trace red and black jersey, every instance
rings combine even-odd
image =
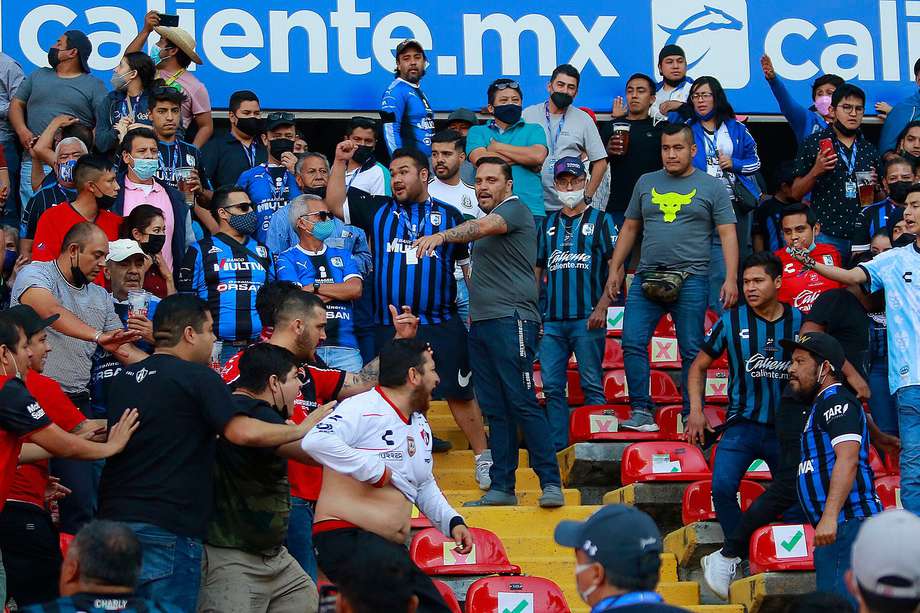
[[[4,505],[15,474],[23,439],[34,432],[52,424],[39,403],[35,400],[21,380],[13,376],[1,376],[0,381],[0,510]]]
[[[811,270],[805,270],[802,264],[794,258],[784,249],[779,249],[775,253],[780,259],[783,265],[782,284],[778,294],[779,301],[789,304],[803,312],[808,314],[818,296],[831,289],[842,287],[839,283],[826,278]],[[832,245],[818,243],[809,255],[819,263],[831,266],[841,266],[841,255]]]

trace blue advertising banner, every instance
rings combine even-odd
[[[770,54],[777,73],[801,102],[809,101],[811,80],[830,71],[865,88],[869,97],[867,110],[879,99],[894,103],[915,90],[913,64],[920,55],[920,0],[652,0],[625,2],[494,0],[490,2],[423,0],[408,3],[379,0],[146,0],[69,0],[62,4],[0,0],[0,48],[21,62],[26,72],[46,64],[47,49],[66,28],[86,31],[95,47],[90,66],[105,82],[150,9],[179,15],[181,27],[193,32],[205,64],[196,68],[196,74],[208,87],[214,106],[224,108],[232,91],[251,88],[261,96],[263,107],[297,110],[357,111],[378,109],[382,92],[392,78],[395,45],[408,36],[420,40],[428,52],[429,66],[422,86],[435,110],[484,107],[487,84],[500,75],[517,79],[525,90],[525,104],[543,98],[548,77],[557,64],[569,61],[584,72],[577,103],[607,112],[630,74],[643,71],[657,78],[657,52],[664,44],[677,43],[686,50],[691,76],[713,75],[720,79],[737,111],[744,113],[776,113],[778,109],[759,67],[762,53]]]

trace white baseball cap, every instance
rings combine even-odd
[[[134,255],[138,254],[147,257],[141,248],[138,242],[132,239],[120,239],[109,242],[109,252],[106,261],[110,261],[121,262]]]
[[[851,550],[851,564],[855,579],[864,591],[883,597],[901,599],[920,599],[920,518],[908,511],[901,509],[891,509],[867,519],[859,531]]]

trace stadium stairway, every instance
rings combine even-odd
[[[548,511],[537,506],[540,489],[535,474],[528,468],[526,450],[519,453],[519,468],[516,474],[519,502],[518,507],[476,508],[461,509],[468,523],[494,532],[501,539],[512,563],[521,566],[523,574],[548,578],[561,588],[572,611],[576,613],[588,613],[589,607],[581,601],[575,585],[573,552],[554,543],[553,534],[556,524],[563,519],[583,520],[600,507],[593,505],[582,505],[577,483],[567,482],[565,492],[567,506]],[[445,402],[433,402],[428,417],[435,435],[454,443],[454,449],[446,454],[435,454],[434,476],[450,502],[459,509],[462,502],[478,498],[481,494],[476,485],[473,474],[474,460],[465,438],[453,421]],[[678,577],[677,557],[673,552],[662,553],[662,565],[658,590],[669,603],[702,613],[745,613],[742,605],[701,605],[699,584],[695,581],[681,581]],[[459,600],[464,600],[463,588],[455,589]]]

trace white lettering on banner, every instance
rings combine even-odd
[[[432,39],[430,30],[423,20],[415,14],[406,12],[395,12],[385,16],[376,24],[372,37],[372,47],[375,58],[380,66],[395,66],[396,60],[394,50],[399,43],[407,38],[411,38],[419,41],[424,49],[432,49]],[[393,37],[393,32],[402,28],[407,28],[411,31],[407,34]]]
[[[314,11],[300,10],[290,14],[284,11],[269,11],[269,29],[272,35],[272,45],[270,49],[270,70],[274,73],[290,73],[290,66],[289,35],[293,28],[300,28],[306,33],[308,44],[309,73],[328,73],[327,36],[326,24],[320,15]]]
[[[760,353],[751,356],[746,363],[746,372],[753,378],[787,379],[788,375],[787,371],[790,365],[790,361],[781,361],[767,357]]]
[[[853,43],[832,43],[823,48],[820,57],[820,72],[837,74],[846,80],[856,79],[867,80],[875,80],[874,61],[874,48],[871,34],[866,26],[855,20],[833,20],[824,24],[823,29],[827,37],[849,36]],[[819,29],[814,24],[804,19],[784,19],[773,25],[767,33],[764,44],[765,51],[773,60],[776,73],[783,77],[796,80],[804,80],[812,78],[819,72],[819,68],[813,61],[809,60],[794,65],[783,53],[783,44],[788,37],[795,35],[809,41]],[[839,59],[844,56],[856,57],[856,63],[847,62],[848,66],[841,66]],[[895,30],[894,39],[898,38]],[[887,25],[884,19],[882,25]]]
[[[601,77],[617,77],[619,73],[601,48],[601,44],[604,38],[617,18],[616,16],[599,16],[590,30],[586,29],[578,16],[561,15],[560,19],[580,45],[575,52],[568,63],[581,70],[591,61]]]
[[[501,42],[501,75],[520,75],[520,36],[525,31],[532,31],[537,39],[539,74],[549,76],[556,65],[556,34],[552,23],[545,15],[533,14],[525,15],[515,21],[508,15],[497,13],[483,17],[479,14],[463,14],[464,44],[464,52],[466,75],[483,75],[483,51],[482,40],[485,33],[490,30],[497,32]]]
[[[260,62],[253,53],[247,53],[238,58],[228,56],[224,51],[225,48],[236,48],[263,47],[264,43],[262,30],[255,18],[247,12],[239,9],[227,9],[216,12],[205,24],[202,37],[202,47],[209,60],[216,67],[228,73],[242,73],[250,71],[257,67]],[[243,35],[228,34],[224,33],[225,28],[230,25],[235,25],[243,30]]]

